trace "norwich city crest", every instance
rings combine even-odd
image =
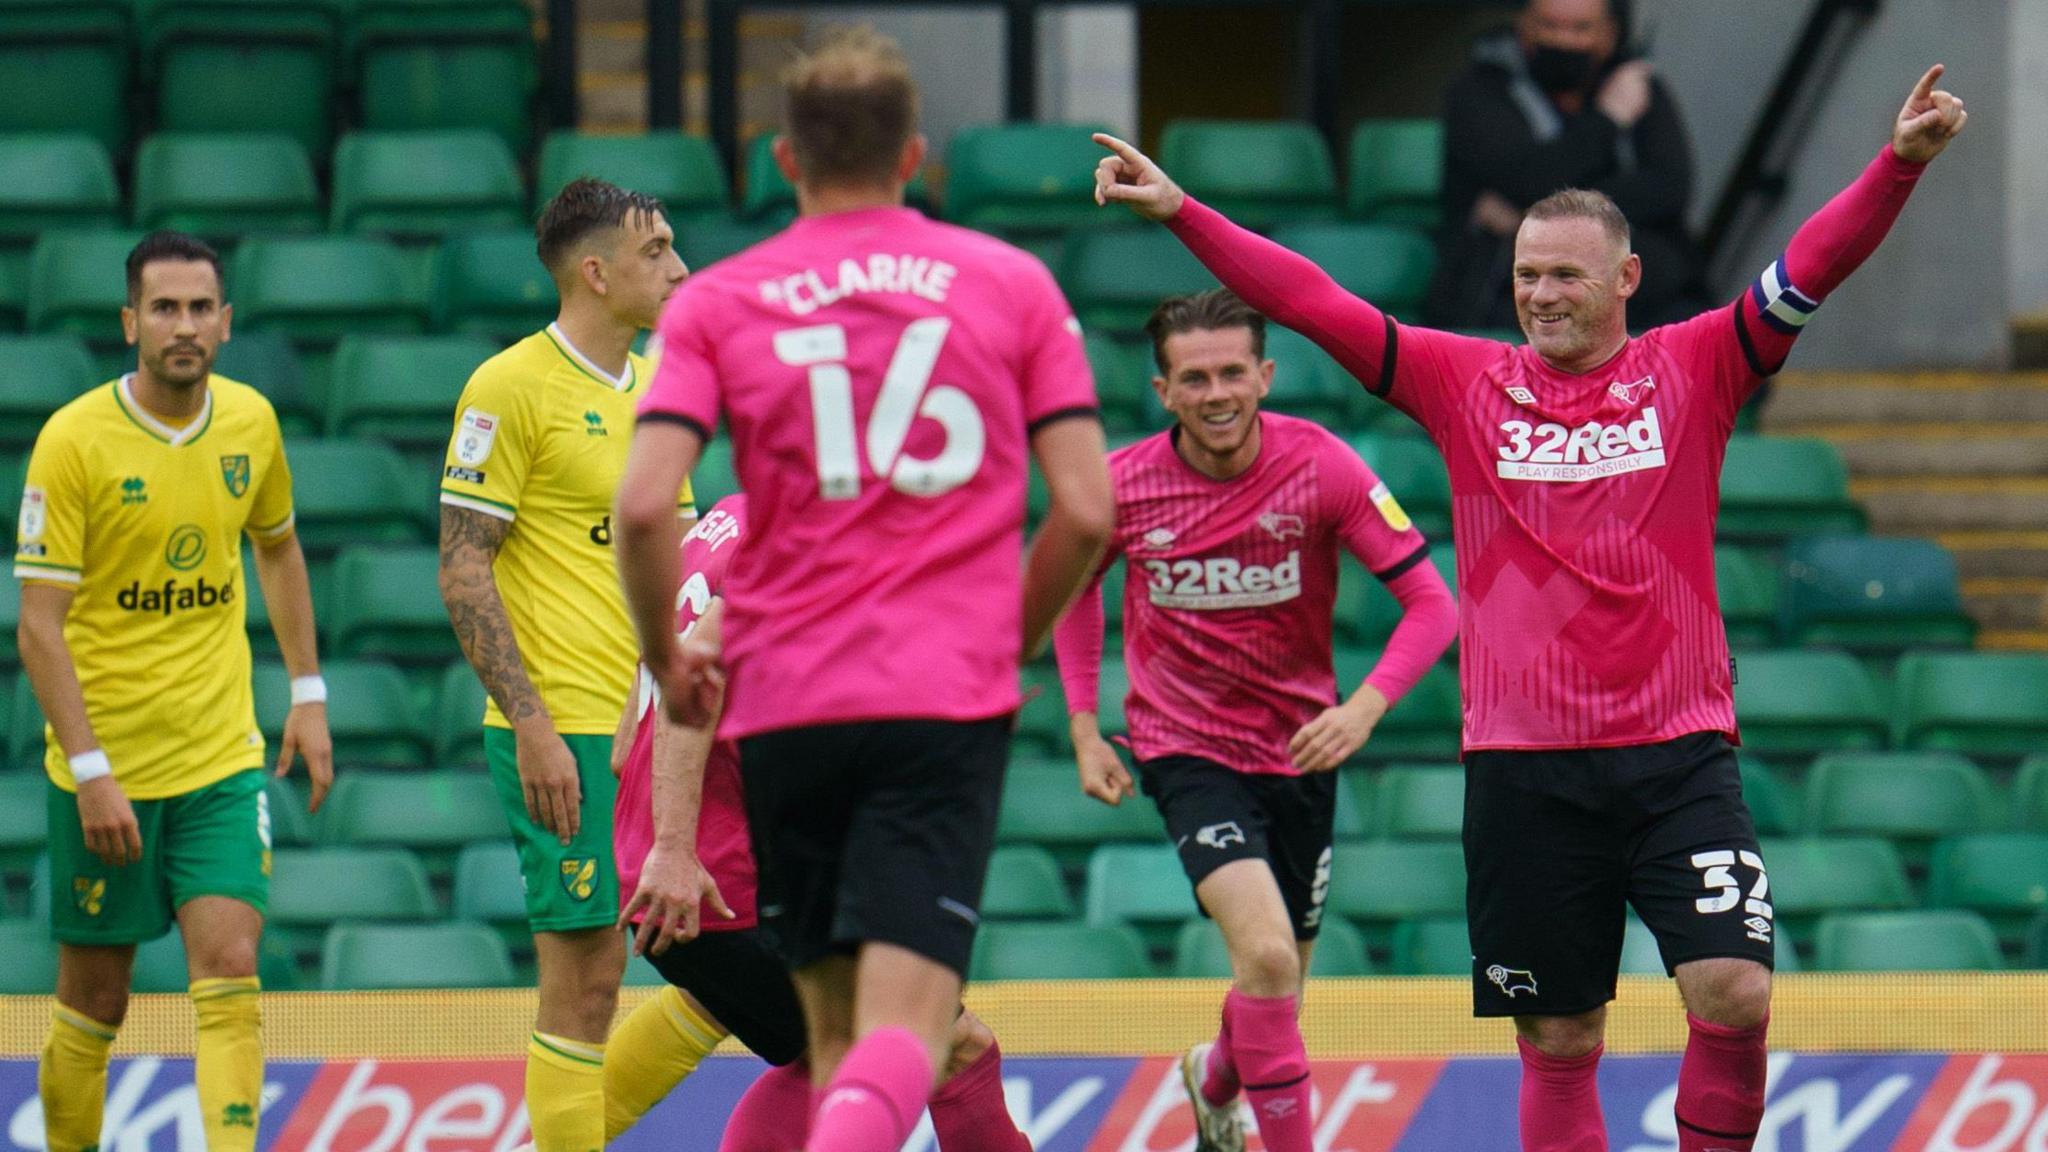
[[[588,899],[594,894],[596,875],[596,861],[594,857],[570,857],[563,860],[560,866],[562,887],[571,897],[579,901]]]
[[[240,498],[248,491],[251,477],[251,468],[250,457],[246,454],[223,455],[219,459],[223,481],[231,497]]]
[[[87,917],[96,917],[101,913],[106,887],[106,880],[102,878],[76,877],[73,882],[73,892],[76,905]]]

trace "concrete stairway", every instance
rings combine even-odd
[[[1874,533],[1934,537],[1957,556],[1967,608],[1982,628],[1982,647],[2048,650],[2048,392],[2048,373],[1786,373],[1779,381],[1762,423],[1766,433],[1827,438],[1842,452],[1852,475],[1852,492],[1868,509]]]
[[[646,0],[579,0],[579,94],[582,132],[637,133],[646,130]],[[743,141],[777,124],[775,78],[791,50],[800,43],[805,24],[801,16],[786,10],[743,14],[740,24],[740,134]],[[684,129],[695,134],[708,133],[706,82],[706,25],[704,0],[684,0],[685,27],[683,95]]]

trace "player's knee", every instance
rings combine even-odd
[[[211,979],[238,979],[258,976],[259,966],[259,942],[252,938],[234,937],[208,941],[194,949],[192,941],[187,940],[189,976],[194,980]]]
[[[1693,965],[1681,966],[1681,985],[1689,1012],[1701,1019],[1722,1027],[1748,1029],[1762,1023],[1769,1011],[1772,982],[1771,970],[1760,963],[1736,960],[1702,962],[1696,970]]]
[[[1301,982],[1301,963],[1299,949],[1293,939],[1278,936],[1258,938],[1232,950],[1234,973],[1240,989],[1248,995],[1270,997],[1288,996],[1298,993]]]
[[[130,1000],[130,994],[127,985],[95,987],[76,987],[67,990],[57,998],[64,1006],[94,1021],[111,1028],[118,1028],[124,1023]]]
[[[1604,1013],[1597,1012],[1573,1016],[1521,1016],[1515,1018],[1515,1025],[1522,1038],[1544,1055],[1560,1059],[1577,1059],[1590,1054],[1600,1047],[1604,1038]]]

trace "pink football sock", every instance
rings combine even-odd
[[[932,1096],[929,1107],[940,1152],[1033,1152],[1030,1142],[1015,1126],[1004,1097],[999,1046],[993,1043],[978,1059],[949,1080]]]
[[[1518,1035],[1517,1040],[1523,1067],[1520,1091],[1520,1128],[1523,1152],[1607,1152],[1608,1144],[1598,1093],[1596,1071],[1604,1046],[1580,1058],[1549,1057]]]
[[[808,1062],[800,1060],[785,1066],[768,1068],[743,1094],[727,1121],[719,1152],[788,1152],[801,1147],[808,1136],[812,1089]]]
[[[897,1152],[920,1119],[932,1091],[933,1067],[923,1042],[906,1027],[880,1028],[853,1044],[830,1083],[816,1095],[811,1135],[805,1146],[808,1152]]]
[[[1231,1038],[1230,1015],[1227,1008],[1229,1002],[1226,998],[1226,1007],[1218,1035],[1208,1054],[1200,1091],[1204,1099],[1212,1106],[1220,1106],[1234,1100],[1243,1088],[1233,1061]]]
[[[1232,1058],[1250,1103],[1264,1147],[1270,1152],[1313,1152],[1312,1097],[1308,1062],[1297,1019],[1296,997],[1263,998],[1246,996],[1233,989],[1226,998],[1224,1014],[1231,1034]]]
[[[1753,1146],[1765,1108],[1768,1018],[1751,1029],[1735,1029],[1710,1023],[1687,1014],[1690,1035],[1680,1068],[1676,1108],[1680,1152],[1748,1152]]]

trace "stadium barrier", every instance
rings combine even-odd
[[[2048,973],[1903,974],[1781,977],[1774,1006],[1770,1101],[1758,1152],[2048,1152]],[[266,1089],[260,1148],[268,1152],[511,1152],[529,1138],[521,1095],[524,1044],[534,1005],[530,990],[385,993],[282,993],[265,995]],[[1506,1022],[1472,1020],[1463,980],[1378,978],[1312,983],[1303,1022],[1314,1063],[1320,1152],[1514,1152],[1517,1066]],[[1223,985],[1202,980],[1106,983],[1018,983],[975,986],[967,998],[1003,1038],[1010,1108],[1041,1152],[1185,1152],[1193,1139],[1173,1057],[1212,1032]],[[103,1147],[110,1152],[204,1152],[191,1079],[191,1008],[180,996],[137,996],[116,1048]],[[1685,1028],[1673,985],[1661,979],[1623,978],[1601,1076],[1614,1152],[1674,1152],[1671,1109]],[[624,1152],[713,1152],[723,1118],[761,1066],[736,1047],[712,1060],[614,1147]],[[48,999],[15,996],[0,1000],[0,1149],[41,1148],[34,1061],[47,1021]],[[914,1152],[934,1149],[928,1122],[906,1147]]]

